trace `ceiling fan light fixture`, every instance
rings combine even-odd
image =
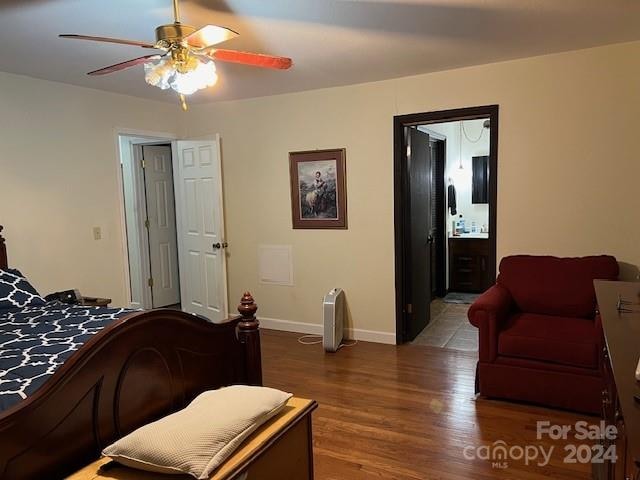
[[[216,71],[215,63],[210,60],[200,60],[195,68],[184,73],[177,70],[170,83],[170,87],[177,92],[185,95],[189,95],[199,90],[214,86],[217,82],[218,78]]]
[[[199,56],[190,58],[188,64],[188,68],[176,63],[170,56],[164,57],[159,60],[151,61],[144,64],[145,72],[145,79],[148,84],[155,86],[164,90],[170,88],[182,95],[190,95],[199,90],[213,86],[217,83],[218,77],[215,64],[212,60],[206,57]]]
[[[181,23],[179,11],[179,0],[172,0],[174,15],[173,23],[157,26],[155,43],[107,37],[72,34],[58,35],[62,38],[135,46],[162,52],[139,57],[88,72],[92,76],[104,75],[122,71],[140,65],[144,65],[145,79],[146,83],[164,90],[172,89],[178,94],[183,110],[187,110],[185,96],[215,85],[219,79],[214,60],[267,69],[286,70],[292,67],[292,59],[286,57],[224,49],[214,48],[218,44],[232,39],[238,36],[238,32],[225,27],[214,25],[206,25],[200,28]]]
[[[155,86],[163,90],[170,88],[170,81],[175,72],[175,69],[172,61],[170,57],[162,57],[162,58],[144,63],[145,81],[150,85]]]

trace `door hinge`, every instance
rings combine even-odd
[[[148,219],[146,219],[144,223],[145,228],[149,229],[150,225],[150,223]]]
[[[406,305],[406,311],[408,314],[412,314],[412,304],[410,303]]]
[[[153,288],[154,283],[153,278],[149,278],[148,281],[148,285],[149,287]]]
[[[146,163],[144,159],[141,159],[141,165],[142,169],[145,169],[146,167]]]

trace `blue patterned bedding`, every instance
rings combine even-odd
[[[114,320],[131,312],[131,310],[117,308],[91,307],[64,304],[57,302],[51,302],[47,304],[0,310],[0,412],[12,406],[33,393],[76,351],[92,336]]]

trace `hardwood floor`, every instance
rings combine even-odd
[[[299,396],[318,400],[320,407],[314,414],[314,439],[316,480],[404,479],[512,479],[517,480],[548,479],[590,479],[590,465],[563,463],[565,441],[536,440],[536,420],[549,420],[551,424],[572,425],[581,419],[596,423],[598,419],[565,412],[474,397],[474,377],[477,354],[418,345],[394,346],[366,343],[342,349],[336,354],[325,354],[320,345],[302,345],[297,342],[298,334],[263,330],[263,354],[265,385],[289,391]],[[507,469],[492,468],[491,461],[466,459],[463,453],[465,446],[490,446],[501,439],[508,447],[534,445],[555,448],[548,466],[536,466],[537,459],[528,467],[523,460],[509,460]],[[569,437],[569,443],[583,443]]]

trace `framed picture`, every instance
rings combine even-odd
[[[293,152],[289,153],[292,208],[292,223],[294,229],[347,229],[347,206],[345,160],[345,149],[334,149],[300,152]]]

